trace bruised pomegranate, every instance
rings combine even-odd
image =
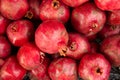
[[[114,35],[106,38],[104,39],[101,45],[101,50],[106,56],[112,64],[112,65],[116,66],[120,66],[120,35],[118,34],[119,35]]]
[[[5,34],[6,33],[6,29],[9,24],[10,20],[8,20],[8,19],[4,17],[0,14],[0,34]]]
[[[0,7],[1,14],[9,19],[13,20],[17,20],[22,18],[26,13],[29,7],[29,5],[27,1],[28,0],[1,0]]]
[[[111,66],[107,59],[101,54],[97,53],[90,53],[88,54],[87,54],[84,56],[83,57],[79,63],[78,69],[78,73],[80,77],[84,80],[108,80],[110,74]]]
[[[113,10],[120,9],[120,5],[118,4],[120,4],[120,0],[94,0],[94,1],[97,6],[98,7],[103,10],[109,10],[109,11]]]
[[[4,36],[0,35],[0,58],[6,58],[10,55],[11,51],[11,45],[7,38]]]
[[[78,60],[82,59],[80,58],[83,57],[83,55],[90,51],[90,45],[87,39],[83,36],[78,33],[69,33],[69,37],[68,48],[65,54],[67,54],[65,55],[73,58]]]
[[[29,10],[29,12],[28,10],[25,16],[26,17],[30,19],[39,19],[37,20],[41,19],[39,17],[39,7],[41,3],[41,0],[29,0],[28,2],[30,7]]]
[[[104,12],[97,8],[94,3],[87,2],[89,3],[86,3],[80,6],[73,9],[71,17],[71,22],[73,26],[78,32],[82,33],[87,36],[95,35],[97,33],[102,29],[106,20],[106,16]]]
[[[57,58],[59,59],[54,59],[56,60],[52,61],[48,68],[48,73],[49,75],[52,80],[77,80],[77,67],[76,63],[73,59],[69,58]]]
[[[53,19],[58,20],[64,23],[68,21],[70,15],[69,8],[60,1],[62,0],[43,0],[43,2],[41,4],[39,10],[40,8],[40,15],[39,15],[41,20],[43,21]]]
[[[5,62],[3,66],[1,67],[0,76],[1,80],[22,80],[25,75],[27,71],[19,65],[18,60],[17,62],[16,56],[10,56]]]
[[[60,22],[56,20],[49,20],[45,21],[39,25],[35,33],[35,42],[39,49],[44,52],[51,54],[53,54],[64,51],[65,49],[66,51],[66,47],[68,40],[68,34],[64,25]]]
[[[114,10],[111,12],[109,12],[108,18],[108,22],[112,25],[120,25],[120,9],[118,10]]]
[[[79,6],[88,1],[90,0],[62,0],[64,4],[65,4],[71,7],[75,7]]]
[[[7,34],[8,38],[13,45],[16,46],[22,46],[24,43],[29,42],[32,40],[34,33],[34,27],[33,23],[28,20],[25,20],[21,19],[23,20],[18,20],[14,21],[8,25],[7,30]]]
[[[37,68],[42,60],[42,55],[44,55],[44,53],[39,50],[36,46],[35,44],[31,43],[27,43],[23,45],[23,47],[22,45],[18,51],[17,55],[17,59],[18,59],[20,65],[27,70],[31,70]]]
[[[36,79],[37,80],[50,80],[49,76],[48,75],[48,71],[47,73],[48,66],[50,61],[49,58],[45,57],[44,58],[43,60],[37,68],[31,70],[30,73],[30,79],[32,80]]]
[[[113,35],[120,34],[120,25],[113,25],[105,24],[103,28],[99,33],[99,37],[103,38],[103,39]]]

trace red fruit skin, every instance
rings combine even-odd
[[[33,23],[28,20],[17,20],[15,21],[14,21],[8,25],[7,30],[7,34],[8,38],[10,41],[14,46],[18,46],[19,47],[28,42],[29,42],[33,39],[34,31],[34,27]]]
[[[4,61],[1,57],[0,60],[0,70],[1,68],[5,62],[5,59]]]
[[[102,9],[100,10],[105,10],[110,11],[120,9],[120,5],[118,4],[120,4],[120,0],[94,0],[94,1],[98,8]]]
[[[35,19],[39,20],[40,19],[39,16],[39,7],[41,3],[41,0],[29,0],[29,6],[30,6],[29,10],[25,16],[29,18],[30,19]]]
[[[108,37],[104,39],[101,45],[101,50],[109,60],[113,66],[120,66],[120,35],[114,35],[109,37]]]
[[[108,80],[110,74],[111,66],[107,59],[101,54],[97,53],[93,53],[91,54],[86,54],[81,60],[78,67],[78,73],[81,78],[85,80]]]
[[[62,0],[62,2],[68,6],[73,7],[77,7],[90,0]]]
[[[82,33],[86,36],[90,36],[94,35],[100,31],[103,27],[106,20],[106,16],[104,12],[97,8],[94,3],[89,3],[91,2],[87,3],[86,3],[80,6],[73,9],[71,17],[71,22],[73,26],[78,32]]]
[[[111,11],[113,12],[109,12],[108,19],[108,23],[110,23],[112,25],[120,25],[120,9],[116,10]]]
[[[77,67],[76,63],[73,59],[69,58],[59,58],[57,59],[53,61],[52,61],[48,68],[48,73],[51,79],[54,80],[77,80]]]
[[[36,31],[35,32],[35,42],[37,46],[40,50],[49,54],[55,54],[59,52],[59,50],[60,50],[64,49],[67,44],[68,40],[68,34],[64,25],[60,22],[56,20],[49,20],[45,21],[39,25]]]
[[[50,80],[49,76],[48,75],[48,71],[47,73],[49,62],[50,64],[50,59],[46,57],[43,59],[43,63],[42,61],[41,64],[36,68],[31,70],[30,73],[30,79],[32,80],[36,79],[37,80]]]
[[[22,18],[26,13],[29,7],[29,5],[27,1],[28,0],[1,0],[0,7],[1,14],[7,18],[13,20],[17,20]]]
[[[39,16],[42,21],[49,20],[53,19],[58,20],[64,23],[66,23],[68,21],[70,14],[70,12],[68,6],[64,5],[62,1],[61,3],[61,0],[46,0],[42,1],[42,2],[39,8],[40,12]]]
[[[15,56],[12,56],[8,58],[5,63],[1,68],[0,75],[1,80],[22,80],[25,75],[27,71],[19,65]]]
[[[2,35],[6,33],[6,29],[9,24],[10,20],[8,20],[8,19],[4,17],[0,14],[0,35]]]
[[[11,45],[7,38],[6,37],[1,35],[0,38],[0,58],[7,58],[11,53]]]
[[[37,48],[35,44],[31,43],[27,43],[20,47],[19,51],[18,49],[17,57],[18,61],[21,66],[27,70],[31,70],[37,68],[42,60],[41,55],[41,54],[45,54],[43,53]]]
[[[68,49],[66,53],[66,56],[68,56],[75,59],[80,60],[83,56],[84,55],[88,52],[90,51],[90,45],[87,39],[83,36],[78,33],[69,33],[69,40],[68,45]]]
[[[100,35],[98,36],[102,38],[102,39],[115,35],[120,34],[120,25],[113,25],[105,24],[102,30],[98,33]]]

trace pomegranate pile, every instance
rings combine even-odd
[[[113,67],[119,69],[120,74],[120,4],[120,0],[0,0],[0,80],[110,80],[110,74]]]

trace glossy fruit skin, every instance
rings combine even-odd
[[[120,25],[120,9],[116,10],[114,10],[110,12],[109,11],[108,18],[108,23],[112,25]]]
[[[76,30],[81,33],[82,33],[86,36],[89,36],[94,35],[100,31],[103,27],[106,20],[106,16],[104,12],[97,8],[94,3],[87,2],[89,3],[86,3],[80,6],[73,9],[71,17],[71,22],[75,30]]]
[[[119,68],[120,64],[120,35],[118,34],[119,35],[114,35],[106,38],[104,39],[101,45],[101,50],[109,60],[113,66],[118,66]]]
[[[48,73],[51,79],[54,80],[77,80],[77,65],[75,61],[73,59],[69,58],[60,58],[53,60],[50,64],[48,68]]]
[[[83,4],[88,1],[90,0],[62,0],[64,4],[66,4],[68,6],[73,7],[77,7]]]
[[[22,80],[25,75],[27,71],[19,65],[18,60],[17,62],[16,56],[10,56],[5,62],[3,66],[1,67],[0,76],[1,80]]]
[[[113,25],[105,24],[103,28],[99,33],[99,37],[102,39],[115,35],[120,34],[120,25]]]
[[[50,59],[45,56],[43,60],[37,68],[31,70],[30,73],[30,79],[33,80],[35,79],[40,80],[50,80],[48,73],[48,68],[50,61]]]
[[[66,23],[68,21],[70,14],[70,12],[68,6],[67,6],[60,1],[62,0],[44,0],[41,4],[39,8],[40,12],[39,16],[42,21],[54,19],[63,22],[61,23]]]
[[[118,4],[120,4],[120,0],[94,0],[94,1],[97,6],[98,7],[102,10],[105,10],[110,11],[120,9],[120,5]]]
[[[67,45],[68,39],[68,34],[64,25],[60,22],[56,20],[48,20],[46,21],[45,21],[39,25],[36,31],[35,32],[35,42],[37,46],[40,50],[49,54],[55,54],[59,52],[59,50],[61,50]]]
[[[27,70],[31,70],[37,68],[42,60],[41,55],[42,54],[43,54],[36,46],[34,43],[27,43],[20,47],[19,51],[18,49],[17,57],[18,61],[21,66]]]
[[[30,0],[28,1],[30,8],[28,9],[30,10],[26,12],[28,13],[24,16],[30,19],[40,20],[38,19],[40,19],[39,16],[39,7],[42,1],[40,0]]]
[[[84,55],[88,52],[90,51],[90,45],[87,39],[82,35],[78,33],[69,33],[69,37],[68,46],[67,45],[68,49],[66,53],[66,56],[68,56],[75,59],[80,60],[83,56]]]
[[[34,35],[34,26],[32,22],[28,20],[20,19],[22,20],[18,20],[14,21],[8,25],[7,30],[7,34],[8,38],[10,41],[14,46],[18,46],[19,47],[28,42],[32,41],[34,39],[32,39]]]
[[[2,35],[6,33],[6,29],[10,22],[10,20],[8,20],[8,19],[4,17],[0,14],[0,35]]]
[[[1,0],[0,7],[1,14],[5,17],[12,20],[17,20],[22,18],[26,13],[29,7],[29,5],[27,1],[28,0]]]
[[[0,58],[7,58],[11,53],[11,45],[7,38],[4,36],[0,35]]]
[[[101,54],[97,53],[89,53],[87,54],[83,57],[79,63],[78,69],[78,73],[81,78],[85,80],[108,80],[111,68],[111,66],[107,59]]]

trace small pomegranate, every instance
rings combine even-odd
[[[57,59],[56,59],[50,63],[49,67],[48,68],[48,73],[51,79],[54,80],[77,80],[77,65],[75,61],[73,59],[69,58],[59,58]]]
[[[50,54],[54,54],[60,52],[61,54],[61,52],[66,50],[66,46],[68,41],[69,36],[68,38],[68,34],[64,25],[60,22],[56,20],[48,20],[46,21],[45,21],[39,25],[35,33],[35,42],[39,49],[42,51]]]
[[[32,22],[28,20],[25,20],[21,19],[23,20],[18,20],[14,21],[8,25],[7,30],[7,34],[8,38],[13,45],[16,46],[20,47],[21,46],[25,43],[30,42],[32,40],[34,33],[34,26]]]
[[[105,22],[106,22],[106,17],[105,13],[96,7],[94,3],[87,2],[89,3],[86,3],[80,6],[73,9],[71,17],[71,22],[73,26],[78,32],[82,33],[86,36],[89,36],[94,35],[100,31],[103,27]]]
[[[104,39],[101,45],[101,50],[109,60],[110,61],[112,65],[117,66],[119,67],[120,65],[120,35],[118,34],[119,35],[114,35],[106,38]]]
[[[120,5],[118,4],[120,4],[120,0],[94,0],[94,1],[97,6],[98,7],[102,10],[108,10],[108,11],[120,9]]]
[[[18,51],[17,55],[17,59],[18,59],[20,65],[27,70],[31,70],[37,68],[42,60],[42,58],[44,54],[44,53],[39,50],[36,46],[35,44],[31,43],[27,43],[23,45],[23,47],[22,45]]]
[[[10,22],[10,20],[8,20],[8,19],[4,17],[0,14],[0,34],[2,34],[2,35],[6,33],[6,29]]]
[[[0,58],[7,58],[11,53],[11,45],[7,38],[6,37],[1,35],[0,38]]]
[[[103,28],[99,33],[99,37],[103,38],[103,39],[113,35],[120,34],[120,25],[113,25],[105,24]]]
[[[30,79],[32,80],[36,79],[37,80],[50,80],[49,76],[48,75],[48,71],[47,73],[48,66],[50,61],[49,58],[45,57],[44,58],[40,65],[36,68],[31,70],[30,73]]]
[[[40,19],[39,16],[39,7],[41,3],[41,0],[29,0],[29,2],[28,2],[30,7],[25,16],[26,17],[30,19],[35,19],[39,20]]]
[[[43,21],[53,19],[58,20],[64,23],[68,21],[70,14],[69,8],[60,1],[62,0],[43,0],[43,2],[41,4],[39,10],[40,8],[40,15],[39,15],[41,20]]]
[[[78,33],[69,33],[69,37],[68,46],[67,45],[68,48],[65,54],[67,54],[65,55],[73,58],[79,60],[83,57],[83,55],[90,51],[90,45],[87,39],[83,36]]]
[[[24,77],[27,71],[19,65],[18,60],[17,62],[16,56],[10,56],[5,62],[3,66],[1,68],[0,72],[0,76],[1,80],[22,80]]]
[[[83,57],[79,63],[78,68],[78,73],[80,77],[84,80],[108,80],[110,74],[111,66],[109,62],[102,54],[98,53],[89,53],[91,54],[87,54],[84,56]]]
[[[17,20],[22,18],[26,13],[29,7],[29,5],[27,1],[28,0],[1,0],[0,7],[1,14],[7,18],[13,20]]]
[[[77,7],[90,0],[62,0],[64,4],[65,4],[71,7]]]
[[[120,9],[118,10],[114,10],[110,12],[109,13],[108,18],[108,22],[112,25],[120,25]]]

